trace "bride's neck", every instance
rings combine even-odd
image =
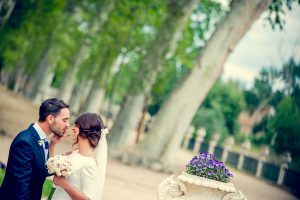
[[[88,141],[89,140],[83,140],[79,142],[78,145],[79,148],[78,153],[82,154],[81,155],[93,157],[94,151],[92,147],[90,145]]]

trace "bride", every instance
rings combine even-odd
[[[73,129],[73,138],[74,144],[78,144],[78,149],[68,155],[72,163],[73,173],[67,177],[62,177],[54,176],[53,182],[57,187],[52,197],[53,200],[79,199],[101,200],[105,180],[105,176],[107,159],[107,144],[105,136],[108,132],[103,123],[102,119],[96,113],[86,113],[81,115],[76,119],[74,128]]]

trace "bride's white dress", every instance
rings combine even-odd
[[[101,198],[101,193],[100,191],[104,188],[99,188],[102,186],[99,182],[99,173],[97,173],[97,164],[95,160],[93,158],[84,156],[75,151],[73,151],[69,156],[70,159],[72,163],[73,171],[74,173],[67,177],[68,182],[70,183],[77,188],[82,192],[91,200],[100,200]],[[52,198],[54,200],[66,200],[71,199],[70,196],[66,193],[64,189],[58,186],[57,186]]]

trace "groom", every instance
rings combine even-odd
[[[69,118],[70,120],[69,105],[56,98],[51,98],[44,101],[41,105],[39,111],[39,120],[35,124],[31,124],[28,129],[21,131],[14,139],[10,148],[6,171],[4,179],[0,189],[0,199],[15,200],[40,200],[42,191],[43,184],[48,173],[45,164],[50,154],[54,153],[54,146],[61,141],[61,138],[69,127]],[[47,137],[52,133],[53,133],[49,146]]]

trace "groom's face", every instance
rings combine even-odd
[[[69,118],[70,120],[70,114],[69,109],[65,108],[61,110],[59,114],[55,117],[53,119],[49,125],[50,131],[57,135],[62,137],[66,132],[70,125]]]

